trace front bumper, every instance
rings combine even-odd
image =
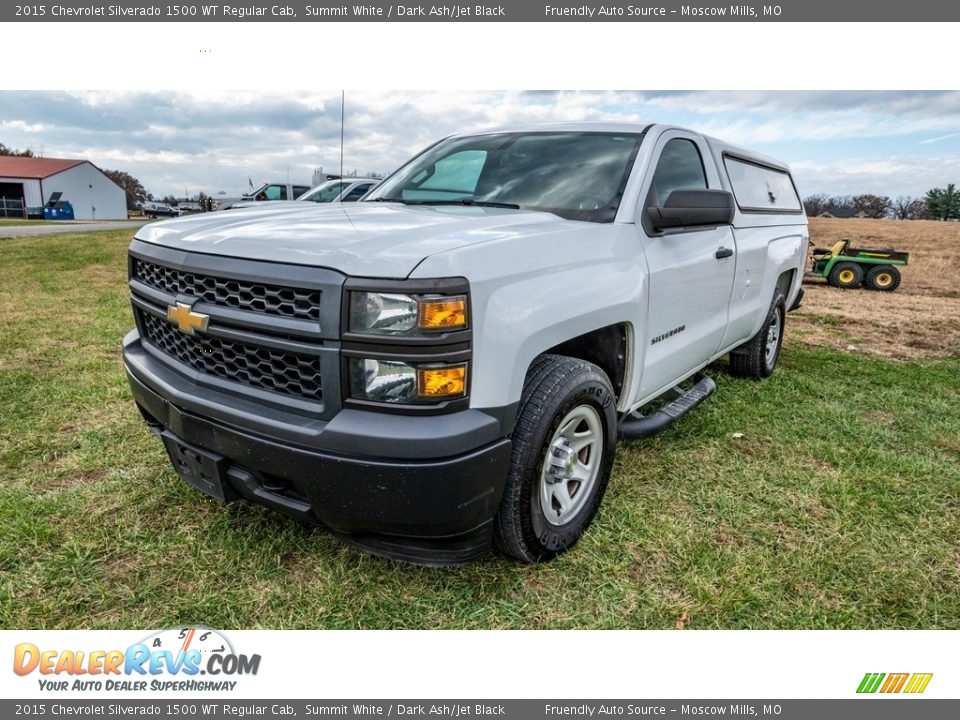
[[[501,498],[511,451],[511,443],[494,417],[473,409],[447,415],[411,417],[343,409],[328,422],[262,407],[197,383],[167,366],[144,348],[135,330],[124,339],[124,361],[133,396],[146,421],[156,433],[223,457],[231,493],[278,510],[307,523],[318,524],[375,553],[399,559],[428,564],[451,564],[473,560],[488,551],[492,536],[492,522]]]

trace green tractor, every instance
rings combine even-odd
[[[831,286],[844,289],[862,286],[872,290],[892,292],[900,285],[901,275],[896,266],[908,265],[909,253],[888,248],[880,249],[856,248],[850,247],[850,238],[845,238],[830,248],[813,248],[813,268],[806,275],[825,278]]]

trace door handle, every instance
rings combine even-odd
[[[734,250],[730,248],[720,247],[715,254],[716,259],[722,259],[730,257],[734,254]]]

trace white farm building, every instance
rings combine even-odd
[[[126,197],[125,192],[89,161],[79,160],[10,156],[0,156],[0,198],[21,199],[25,207],[41,207],[47,204],[53,194],[58,192],[62,194],[59,200],[68,202],[73,206],[75,218],[87,220],[127,219]]]

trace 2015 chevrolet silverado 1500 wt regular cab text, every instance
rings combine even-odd
[[[379,554],[425,563],[463,563],[495,547],[521,561],[544,561],[573,546],[589,525],[605,492],[617,441],[654,434],[707,397],[715,387],[702,369],[728,352],[732,375],[762,379],[773,371],[782,343],[786,311],[797,305],[808,237],[806,217],[787,167],[767,158],[684,129],[661,125],[561,124],[503,129],[447,138],[424,150],[357,203],[295,210],[245,209],[160,222],[140,229],[130,247],[129,272],[136,329],[124,339],[124,357],[133,395],[147,423],[161,437],[180,477],[221,501],[243,497],[327,528]],[[659,410],[644,412],[658,398]]]

